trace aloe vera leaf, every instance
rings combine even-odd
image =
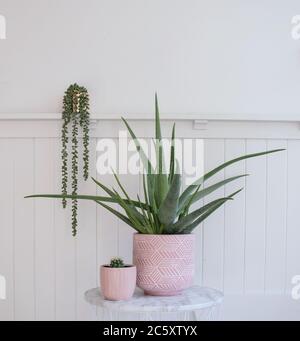
[[[231,182],[240,178],[248,176],[250,174],[242,174],[244,175],[240,175],[228,178],[201,190],[185,197],[180,197],[178,207],[178,214],[180,214],[183,210],[187,202],[191,199],[191,204],[192,204],[203,198],[223,186]],[[196,185],[195,188],[197,187]]]
[[[178,233],[189,225],[203,213],[216,204],[227,200],[233,200],[230,198],[225,198],[220,198],[213,201],[196,210],[185,216],[176,222],[165,229],[168,233]]]
[[[54,194],[36,194],[34,195],[30,195],[23,197],[26,198],[56,198],[63,199],[61,198],[72,199],[84,200],[97,201],[114,203],[119,203],[114,198],[110,197],[99,196],[83,195],[74,195]],[[132,202],[136,204],[134,205],[138,205],[138,202],[133,202],[135,201]]]
[[[115,193],[103,184],[98,181],[92,177],[92,180],[100,187],[105,191],[113,198],[115,198]],[[125,203],[129,203],[135,206],[135,207],[139,207],[139,203],[137,201],[131,200],[127,194],[126,192],[127,198],[128,199],[123,199]],[[142,205],[145,205],[143,202]]]
[[[128,218],[132,220],[133,223],[137,224],[141,224],[141,225],[145,224],[144,218],[142,214],[139,212],[137,210],[131,203],[126,203],[124,199],[120,197],[120,196],[115,190],[114,192],[116,197],[119,201],[119,205],[123,208],[128,216]]]
[[[191,224],[183,229],[180,233],[182,233],[187,234],[192,232],[194,228],[196,228],[200,223],[206,219],[215,211],[224,204],[227,200],[224,201],[219,203],[218,203],[211,207],[203,214]],[[231,194],[228,198],[232,198],[237,194],[243,190],[243,188],[242,188],[237,191]]]
[[[131,222],[131,220],[126,217],[126,216],[116,210],[105,204],[99,201],[98,204],[102,206],[106,209],[112,213],[127,224],[139,232],[143,233],[143,230],[141,229]]]
[[[158,170],[156,177],[155,186],[155,198],[158,209],[166,196],[168,191],[168,178],[165,172],[164,157],[161,132],[160,118],[158,101],[157,94],[155,94],[155,134],[156,140],[155,144],[156,148],[157,166]]]
[[[173,179],[175,168],[175,122],[173,125],[172,132],[171,143],[170,160],[169,174],[168,179],[168,183],[171,184]]]
[[[260,156],[285,150],[286,149],[274,149],[276,150],[271,150],[263,152],[250,154],[247,154],[243,156],[233,159],[222,164],[212,170],[201,177],[192,184],[192,185],[188,186],[182,194],[181,197],[184,198],[190,194],[193,190],[193,186],[197,186],[202,184],[205,181],[223,169],[232,164],[246,159]]]
[[[158,217],[161,223],[168,226],[169,225],[173,223],[177,215],[178,203],[179,196],[181,185],[181,175],[179,174],[175,174],[173,180],[171,184],[168,192],[158,211]]]
[[[154,170],[150,160],[147,157],[137,138],[126,120],[122,117],[121,119],[122,119],[126,126],[135,144],[137,150],[140,156],[145,169],[146,169],[146,172],[149,173],[153,174],[154,172]]]
[[[145,180],[145,176],[146,175],[142,174],[143,178],[143,188],[145,201],[147,214],[153,233],[155,229],[153,215],[152,217],[152,212],[149,206],[149,203],[147,189]]]

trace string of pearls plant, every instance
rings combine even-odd
[[[62,158],[62,194],[66,196],[68,185],[68,156],[69,128],[71,125],[71,141],[72,145],[71,150],[71,178],[72,194],[76,196],[78,187],[78,149],[79,145],[78,140],[79,127],[82,131],[83,153],[82,157],[83,159],[83,177],[85,181],[88,179],[89,173],[89,125],[90,121],[89,108],[89,96],[86,88],[75,84],[69,86],[65,93],[63,100],[63,105],[62,120],[63,120],[61,137],[62,141],[62,150],[61,154]],[[77,217],[78,204],[75,198],[72,201],[72,235],[76,237],[78,224]],[[62,198],[62,204],[65,209],[67,203],[66,199]]]

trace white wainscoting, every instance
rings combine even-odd
[[[211,197],[227,194],[241,186],[245,189],[234,201],[227,204],[197,228],[197,268],[196,283],[223,290],[226,298],[221,315],[223,319],[254,319],[287,318],[286,310],[290,319],[300,319],[300,302],[293,301],[290,296],[292,276],[300,274],[300,234],[299,211],[300,176],[300,130],[297,122],[222,120],[206,121],[201,117],[200,124],[192,119],[177,121],[178,138],[197,137],[205,139],[205,170],[209,169],[226,160],[241,154],[277,148],[286,148],[285,152],[241,162],[218,174],[214,180],[246,172],[252,175],[214,193]],[[90,202],[80,202],[79,229],[77,238],[71,237],[70,210],[63,210],[59,200],[41,199],[23,199],[24,195],[35,193],[55,193],[60,191],[61,184],[60,131],[60,121],[48,119],[29,120],[18,118],[14,120],[0,119],[0,155],[1,159],[0,178],[0,274],[5,276],[7,283],[7,299],[0,301],[0,320],[95,320],[97,315],[96,309],[88,305],[83,298],[84,291],[98,285],[98,267],[116,254],[131,262],[132,230],[103,209]],[[103,137],[117,138],[120,120],[98,120],[93,129],[91,141],[91,175],[110,185],[114,183],[110,175],[98,176],[95,169],[97,140]],[[152,137],[153,123],[149,120],[132,120],[140,137]],[[122,181],[132,195],[140,191],[140,180],[138,176],[121,176]],[[95,194],[97,189],[91,181],[81,182],[79,192]],[[170,131],[171,122],[163,121],[164,132]]]

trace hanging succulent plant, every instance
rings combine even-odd
[[[79,128],[82,128],[83,138],[83,176],[84,180],[88,180],[89,166],[89,96],[86,88],[80,86],[75,83],[75,84],[69,86],[65,93],[63,101],[63,108],[62,117],[63,121],[62,130],[62,153],[61,151],[62,159],[62,193],[63,195],[67,194],[68,180],[68,149],[69,133],[68,129],[70,125],[72,130],[71,135],[72,149],[71,153],[72,157],[71,164],[72,169],[71,173],[72,187],[72,194],[76,196],[78,185],[78,136]],[[77,199],[72,199],[72,233],[74,237],[77,232]],[[65,198],[62,199],[62,204],[65,209],[67,202]]]
[[[122,118],[136,146],[136,149],[140,155],[144,168],[147,172],[143,176],[143,185],[144,199],[142,202],[137,194],[137,201],[130,197],[121,183],[119,177],[114,173],[116,182],[120,189],[119,192],[109,188],[95,179],[92,180],[103,190],[108,194],[105,196],[83,195],[39,194],[28,197],[38,197],[57,198],[91,200],[102,206],[141,234],[189,234],[202,222],[228,201],[231,201],[242,189],[242,188],[225,197],[221,197],[211,201],[191,212],[193,205],[225,185],[238,179],[246,176],[249,174],[244,174],[233,176],[209,185],[204,186],[209,179],[227,167],[240,161],[273,153],[283,151],[283,149],[278,149],[265,151],[243,155],[228,161],[207,172],[193,183],[181,191],[181,180],[182,178],[175,155],[175,126],[173,126],[170,156],[169,173],[164,172],[163,144],[160,143],[162,140],[159,109],[157,97],[155,97],[155,140],[157,144],[157,148],[155,149],[158,166],[154,168],[151,162],[147,157],[139,141],[126,120]],[[117,203],[122,211],[116,209],[106,204]]]

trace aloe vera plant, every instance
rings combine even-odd
[[[228,201],[233,200],[234,196],[240,192],[243,188],[236,191],[227,196],[216,199],[194,210],[191,210],[193,204],[225,185],[247,175],[245,174],[234,176],[218,182],[212,185],[204,187],[206,181],[225,168],[239,161],[281,151],[285,149],[279,149],[266,151],[244,155],[226,162],[211,170],[181,192],[181,187],[182,177],[180,173],[178,163],[175,158],[175,123],[173,126],[172,132],[169,171],[165,172],[164,156],[161,131],[159,109],[157,97],[155,95],[155,135],[156,165],[155,170],[149,158],[146,155],[133,131],[126,120],[122,118],[134,142],[143,164],[146,171],[143,175],[143,184],[144,200],[141,200],[139,196],[135,199],[130,198],[115,172],[114,176],[119,188],[119,192],[114,189],[110,189],[96,179],[92,178],[95,183],[108,194],[105,196],[77,195],[51,194],[40,194],[28,196],[29,197],[35,197],[91,200],[102,206],[134,229],[138,232],[144,234],[186,234],[190,233],[203,221]],[[109,203],[116,203],[122,208],[122,212],[116,210],[109,205]]]

